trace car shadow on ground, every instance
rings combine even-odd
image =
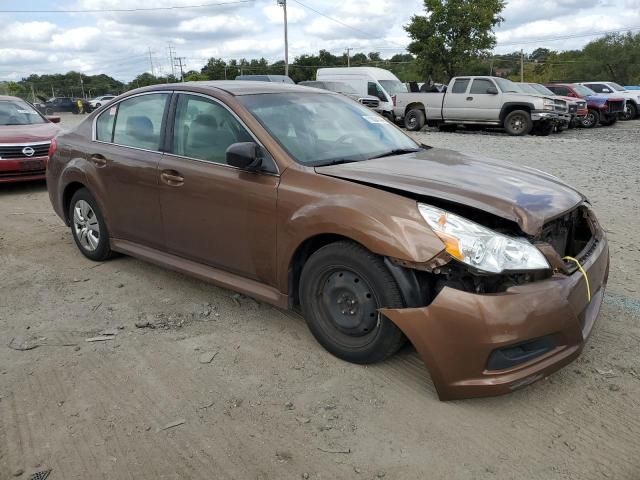
[[[20,182],[12,183],[0,184],[0,196],[8,195],[23,194],[38,193],[46,190],[47,188],[46,182],[43,179],[38,181],[32,181]]]

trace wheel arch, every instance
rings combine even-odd
[[[408,104],[405,108],[404,116],[405,114],[405,117],[408,113],[408,112],[414,109],[422,110],[425,114],[425,118],[426,116],[426,109],[425,105],[421,102],[413,102]]]
[[[71,200],[74,194],[79,190],[83,188],[88,188],[84,183],[77,181],[72,181],[66,185],[63,191],[62,198],[62,203],[64,219],[65,223],[68,225],[70,224],[69,211]]]
[[[502,107],[500,114],[500,122],[504,122],[507,115],[516,110],[522,110],[526,111],[530,114],[535,109],[533,105],[529,103],[515,102],[506,102]]]

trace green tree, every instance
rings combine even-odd
[[[408,51],[416,55],[421,63],[424,74],[444,74],[449,78],[463,73],[462,68],[471,58],[487,55],[496,43],[493,28],[504,20],[500,15],[506,3],[502,0],[424,0],[425,15],[414,15],[405,29],[412,40],[408,47]]]

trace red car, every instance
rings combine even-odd
[[[19,98],[10,96],[0,96],[0,183],[45,179],[45,172],[48,161],[56,147],[55,136],[59,131],[59,127],[54,123],[59,123],[60,117],[48,117],[43,115],[27,102]]]

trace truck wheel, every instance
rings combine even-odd
[[[623,114],[622,115],[622,120],[631,120],[635,119],[638,115],[638,107],[635,103],[629,102],[628,102]]]
[[[407,130],[412,131],[420,131],[424,127],[425,123],[425,114],[422,110],[418,109],[410,109],[405,116],[404,123]]]
[[[351,241],[340,241],[321,248],[312,255],[303,267],[299,289],[303,315],[312,334],[321,345],[336,357],[355,363],[367,364],[381,361],[393,354],[405,343],[406,339],[403,334],[393,323],[377,311],[382,307],[402,308],[403,302],[398,285],[380,257]]]
[[[533,125],[530,114],[528,112],[521,110],[515,110],[507,115],[504,121],[504,128],[509,135],[518,136],[526,135],[531,132]]]
[[[585,128],[592,128],[596,126],[600,121],[600,116],[599,112],[595,109],[589,109],[587,114],[584,118],[581,125]]]

